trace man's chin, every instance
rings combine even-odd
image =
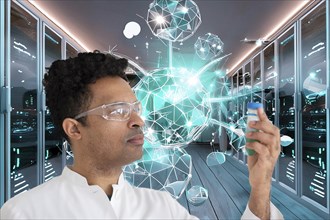
[[[134,162],[141,159],[143,155],[143,146],[134,146],[140,151],[136,152],[135,159],[135,160],[131,162]]]

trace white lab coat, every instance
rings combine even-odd
[[[87,180],[82,176],[65,166],[62,174],[45,183],[26,192],[20,194],[12,198],[5,203],[1,209],[0,214],[1,219],[198,219],[194,216],[190,215],[186,209],[182,206],[166,192],[149,189],[134,187],[124,180],[123,175],[121,175],[117,184],[113,185],[113,192],[111,201],[100,187],[96,185],[88,185]],[[245,219],[257,219],[247,207],[242,217]],[[277,218],[280,213],[273,205],[271,211],[273,217]]]

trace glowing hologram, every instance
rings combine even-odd
[[[171,183],[170,183],[165,186],[164,185],[164,189],[176,198],[180,198],[182,194],[186,187],[187,183],[186,181],[176,181]]]
[[[197,29],[201,23],[201,17],[198,6],[191,0],[154,0],[150,5],[148,11],[147,19],[147,23],[150,29],[154,35],[158,37],[172,42],[179,41],[183,41],[187,39],[192,36]]]
[[[246,127],[246,120],[244,116],[244,108],[236,109],[237,105],[242,106],[247,99],[262,94],[261,83],[257,81],[252,87],[238,85],[238,89],[233,89],[231,83],[227,77],[222,65],[228,60],[230,54],[218,57],[223,51],[223,43],[217,35],[207,34],[204,38],[199,38],[195,44],[196,53],[192,54],[193,60],[188,54],[190,69],[185,64],[185,59],[171,60],[180,56],[180,52],[172,53],[172,43],[178,41],[182,42],[193,35],[201,23],[201,17],[197,5],[191,0],[154,0],[150,5],[146,21],[153,34],[168,47],[168,68],[159,69],[161,51],[157,51],[159,60],[153,70],[146,70],[131,58],[116,52],[116,46],[107,52],[118,58],[126,58],[130,66],[124,71],[129,74],[135,74],[137,83],[131,84],[138,100],[142,102],[143,110],[142,118],[145,122],[143,129],[146,141],[143,147],[143,155],[140,160],[123,167],[124,178],[134,186],[167,191],[175,198],[179,198],[186,189],[191,177],[192,162],[190,155],[183,149],[190,143],[198,138],[208,125],[213,127],[218,134],[227,133],[229,140],[228,148],[210,154],[207,158],[207,165],[212,166],[225,163],[225,155],[233,155],[240,151],[245,151],[245,138],[244,131]],[[194,205],[201,205],[208,197],[208,191],[200,186],[195,186],[186,192],[190,203]],[[129,38],[140,33],[140,28],[133,23],[133,33],[123,33]],[[69,157],[73,157],[67,143],[64,146]],[[197,56],[208,61],[201,61]],[[162,40],[167,40],[166,45]],[[148,41],[145,48],[148,48]]]
[[[293,140],[290,136],[284,135],[282,137],[281,135],[280,142],[282,147],[286,147],[290,145],[290,144],[294,142],[294,138]]]
[[[212,166],[223,164],[226,160],[224,153],[220,152],[211,152],[207,157],[206,162],[209,167]]]
[[[172,147],[185,146],[199,136],[208,124],[211,107],[209,101],[209,94],[201,84],[198,78],[193,76],[195,74],[185,70],[173,68],[172,69],[164,68],[166,69],[155,70],[148,76],[143,77],[137,85],[133,88],[137,97],[141,101],[143,108],[143,116],[146,124],[145,137],[153,143],[159,142],[163,147]],[[193,77],[188,77],[189,73]]]
[[[198,206],[204,203],[208,198],[208,190],[200,186],[194,186],[187,190],[186,195],[187,199],[191,205]]]
[[[232,123],[230,127],[230,130],[227,130],[227,131],[231,138],[230,143],[231,146],[238,150],[245,148],[246,138],[245,140],[245,135],[243,131],[243,129],[245,130],[247,126],[247,118],[245,117],[240,117],[235,123],[235,124]]]
[[[193,141],[197,139],[207,126],[211,125],[218,129],[225,128],[230,140],[229,144],[230,148],[222,152],[215,152],[207,158],[208,165],[212,166],[225,162],[225,154],[231,155],[240,150],[244,150],[245,140],[244,130],[247,125],[243,117],[239,118],[237,112],[228,109],[230,102],[236,102],[239,94],[231,94],[231,85],[222,66],[231,54],[216,58],[223,52],[223,43],[218,36],[209,33],[203,38],[199,38],[195,45],[198,50],[197,55],[205,60],[209,60],[207,64],[196,64],[188,70],[185,65],[178,67],[172,65],[178,65],[178,61],[173,64],[172,42],[183,41],[193,35],[201,22],[201,17],[197,5],[191,0],[155,0],[149,5],[148,16],[146,21],[152,33],[160,39],[168,41],[168,68],[158,69],[147,71],[131,59],[121,54],[109,52],[118,57],[123,57],[129,60],[129,67],[126,71],[137,75],[140,81],[133,87],[137,99],[141,101],[143,108],[143,113],[142,117],[145,122],[143,129],[145,136],[144,152],[140,160],[124,167],[124,178],[135,186],[168,191],[175,198],[179,198],[185,190],[191,178],[191,157],[182,149]],[[208,197],[207,190],[201,187],[194,187],[186,193],[193,205],[202,204]],[[208,50],[201,53],[205,48]]]
[[[150,188],[158,190],[164,190],[170,193],[173,197],[177,199],[181,197],[185,190],[192,176],[191,175],[192,164],[191,157],[184,149],[180,148],[165,149],[163,148],[144,148],[144,153],[142,159],[124,167],[123,171],[125,179],[133,185],[139,187]]]
[[[244,130],[246,129],[246,117],[242,117],[234,123],[234,119],[232,122],[228,123],[222,121],[218,121],[214,119],[210,119],[210,121],[209,122],[213,124],[218,125],[225,128],[228,136],[229,138],[229,143],[228,143],[231,147],[228,152],[223,152],[228,155],[232,155],[236,152],[240,151],[245,152],[245,144],[246,142]],[[228,117],[228,112],[227,115]]]
[[[236,128],[231,131],[236,134],[237,136],[238,134],[238,138],[239,137],[245,136],[245,134],[243,130],[244,129],[238,128]]]
[[[211,59],[219,55],[223,52],[223,48],[224,44],[218,36],[211,33],[208,33],[204,35],[206,36],[200,37],[198,37],[198,38],[194,45],[195,51],[195,52],[202,60],[206,60]]]
[[[198,71],[197,72],[196,76],[200,76],[202,74],[206,72],[206,70],[216,63],[218,63],[225,58],[227,58],[228,60],[228,58],[231,54],[232,53],[228,54],[227,54],[214,60],[213,60],[204,66]]]

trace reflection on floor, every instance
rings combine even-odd
[[[209,193],[209,198],[206,202],[199,206],[194,206],[188,203],[185,196],[181,197],[179,202],[190,211],[190,213],[202,219],[240,219],[241,215],[244,211],[249,198],[250,187],[248,180],[248,172],[247,167],[233,158],[226,156],[226,162],[218,166],[208,167],[206,163],[206,156],[212,151],[210,145],[191,144],[185,149],[192,157],[193,165],[191,185],[187,187],[189,188],[193,186],[199,185],[207,189]],[[273,186],[272,191],[272,197],[271,199],[274,205],[278,207],[284,216],[285,219],[323,219],[320,214],[316,213],[299,203],[277,188]]]

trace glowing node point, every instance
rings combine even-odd
[[[157,16],[155,20],[156,20],[157,24],[161,24],[165,23],[165,21],[164,17],[159,15],[160,16]]]
[[[181,10],[183,13],[187,13],[188,12],[188,8],[186,7],[182,7]]]
[[[187,80],[187,74],[193,74],[185,68],[166,68],[150,72],[150,75],[143,78],[134,88],[135,93],[137,97],[142,102],[143,116],[146,118],[145,123],[145,127],[152,129],[152,133],[146,131],[145,137],[153,143],[159,143],[165,148],[179,147],[184,146],[200,135],[207,125],[210,117],[211,105],[208,98],[209,94],[201,84],[198,77],[190,77],[188,83]],[[187,83],[192,87],[187,87]]]

